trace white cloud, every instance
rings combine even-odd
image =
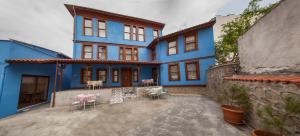
[[[66,9],[63,4],[66,3],[84,6],[132,16],[158,21],[166,24],[164,31],[164,35],[178,30],[205,22],[214,17],[216,12],[230,0],[71,0],[20,0],[0,0],[0,39],[11,38],[31,43],[57,51],[62,52],[72,57],[72,51],[73,45],[72,41],[73,35],[73,21],[72,17]]]

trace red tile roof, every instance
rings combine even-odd
[[[224,80],[228,80],[241,81],[252,81],[271,82],[277,82],[288,83],[292,83],[298,85],[300,85],[300,75],[235,75],[231,77],[225,77]]]
[[[57,63],[70,64],[136,64],[153,65],[157,65],[161,63],[154,61],[134,61],[116,60],[103,60],[85,59],[11,59],[5,61],[12,64],[17,63],[28,63],[45,64],[53,64]]]

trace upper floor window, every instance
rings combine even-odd
[[[132,48],[126,48],[126,52],[125,52],[126,54],[125,57],[126,55],[125,60],[132,60]]]
[[[169,81],[176,81],[180,80],[180,73],[179,64],[170,64],[169,63],[168,68]]]
[[[117,69],[112,69],[112,82],[119,82],[119,70]]]
[[[151,52],[151,59],[154,60],[156,59],[156,54],[155,49],[152,49]]]
[[[98,24],[98,36],[101,37],[106,37],[106,22],[104,21],[100,21],[99,19]]]
[[[125,25],[124,28],[124,39],[129,40],[131,39],[131,27],[129,25]]]
[[[91,81],[92,79],[92,68],[90,67],[86,68],[82,68],[80,72],[80,80],[81,84],[85,84],[88,82],[86,81]]]
[[[145,37],[144,34],[144,28],[140,27],[138,29],[138,41],[145,41],[144,38]]]
[[[102,82],[106,82],[107,78],[107,69],[97,69],[97,80],[101,80]]]
[[[198,46],[197,48],[197,36],[198,35],[195,34],[191,35],[185,36],[184,46],[185,44],[184,48],[185,46],[185,52],[196,50],[197,50]]]
[[[139,27],[130,25],[124,25],[124,39],[127,40],[141,41],[145,41],[144,29],[143,27]]]
[[[93,34],[93,26],[92,19],[88,18],[84,18],[84,22],[83,27],[84,31],[83,29],[84,35],[88,36],[92,36]]]
[[[92,59],[93,57],[93,46],[91,45],[83,45],[82,54],[82,58],[85,59]]]
[[[186,62],[185,64],[186,76],[186,80],[198,80],[199,78],[199,65],[198,61],[194,62]]]
[[[159,37],[159,30],[153,30],[153,39],[154,39]]]
[[[138,82],[138,69],[134,69],[133,72],[133,82]]]
[[[138,60],[138,49],[136,48],[134,48],[133,55],[133,60],[136,61]]]
[[[168,42],[168,53],[167,51],[168,55],[173,55],[178,53],[177,40],[172,41]]]
[[[99,45],[98,48],[98,59],[105,60],[107,59],[107,50],[106,46],[103,46]]]
[[[120,47],[119,50],[119,59],[122,60],[126,60],[133,61],[131,60],[137,61],[138,59],[138,48],[128,47]]]

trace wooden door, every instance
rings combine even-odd
[[[132,86],[132,70],[129,68],[125,68],[121,70],[121,77],[122,81],[121,79],[122,86],[126,87],[131,86]]]
[[[18,106],[18,109],[22,108],[36,104],[44,102],[46,102],[48,97],[49,77],[43,76],[35,76],[23,75],[22,78],[20,90]]]

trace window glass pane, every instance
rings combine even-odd
[[[188,72],[188,79],[197,79],[196,72]]]
[[[176,45],[176,41],[171,41],[173,42],[169,42],[169,48],[175,47]]]
[[[85,27],[92,27],[92,20],[88,19],[85,19]]]
[[[196,71],[196,64],[187,64],[187,70],[190,71]]]
[[[92,28],[85,28],[85,35],[92,36]]]
[[[157,36],[159,35],[157,30],[154,30],[153,33],[153,37],[155,38],[159,37]]]
[[[116,76],[115,75],[113,80],[116,82],[118,81],[118,77]]]
[[[116,70],[114,70],[114,76],[117,76],[118,75],[118,71]]]
[[[196,49],[195,43],[187,43],[186,46],[186,50],[192,50]]]
[[[130,34],[128,33],[124,33],[124,39],[129,40],[130,40]]]
[[[124,32],[128,32],[129,34],[130,30],[130,26],[125,26],[124,28]]]
[[[169,51],[169,55],[176,54],[176,48],[170,48]]]
[[[186,43],[195,42],[195,36],[189,36],[187,37],[186,37],[185,41],[186,39]]]
[[[99,36],[102,37],[106,37],[106,31],[104,30],[99,30]]]
[[[138,34],[144,34],[144,29],[142,28],[138,28]]]
[[[171,72],[173,72],[177,73],[178,72],[178,68],[176,64],[175,66],[171,66],[170,68]]]
[[[144,35],[139,35],[138,37],[138,41],[144,41]]]
[[[85,53],[84,59],[85,58],[92,58],[92,53]]]
[[[92,52],[92,47],[90,46],[84,46],[85,52]]]
[[[171,73],[171,79],[176,80],[178,79],[178,74],[176,73]]]
[[[132,40],[136,40],[135,41],[137,40],[136,35],[137,34],[133,34],[132,36]]]
[[[101,29],[106,29],[106,24],[107,23],[100,21],[98,23],[98,28]]]

